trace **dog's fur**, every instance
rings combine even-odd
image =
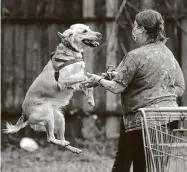
[[[82,61],[74,63],[63,68],[60,71],[58,82],[55,80],[54,73],[55,72],[53,64],[50,59],[48,63],[44,68],[40,75],[36,79],[31,86],[28,91],[22,106],[23,113],[18,122],[14,125],[7,123],[6,127],[8,127],[3,131],[6,133],[13,133],[17,132],[24,127],[29,124],[33,129],[41,131],[42,130],[46,131],[47,135],[47,141],[58,145],[65,146],[65,148],[75,153],[81,153],[81,150],[78,149],[69,145],[69,142],[65,140],[64,136],[65,128],[65,123],[64,116],[61,110],[64,107],[69,104],[69,102],[73,95],[74,91],[80,90],[84,92],[90,105],[94,107],[93,88],[86,88],[81,82],[88,80],[84,73],[85,63]],[[91,31],[89,27],[85,25],[81,24],[75,24],[63,33],[58,32],[59,37],[61,38],[61,42],[57,48],[54,57],[61,59],[69,60],[71,59],[82,58],[82,53],[84,48],[88,46],[95,47],[100,44],[97,42],[101,37],[100,33]],[[67,47],[69,46],[73,47],[75,51]],[[58,62],[57,62],[59,66],[63,62]],[[54,132],[57,136],[57,140],[55,137]]]

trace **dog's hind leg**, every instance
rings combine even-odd
[[[65,121],[64,116],[61,112],[60,110],[55,109],[54,112],[55,123],[55,127],[57,138],[57,139],[61,140],[65,140],[64,136],[65,128]],[[74,153],[79,154],[82,152],[81,150],[72,146],[68,145],[69,146],[65,146],[64,148]]]
[[[46,129],[46,130],[48,133],[48,138],[49,136],[48,141],[49,141],[57,145],[66,146],[70,144],[68,141],[62,140],[58,140],[55,138],[54,131],[54,121],[48,120],[47,120],[45,125]]]
[[[64,134],[65,132],[65,121],[63,113],[58,109],[54,108],[53,109],[54,116],[55,128],[55,133],[58,135],[58,139],[63,140],[65,140]]]
[[[29,124],[38,124],[43,123],[46,129],[47,135],[47,141],[53,143],[57,145],[64,146],[70,145],[68,144],[70,143],[64,140],[58,140],[55,138],[54,131],[54,114],[52,109],[53,108],[49,106],[51,105],[43,105],[39,107],[35,109],[34,109],[30,115],[28,120]]]

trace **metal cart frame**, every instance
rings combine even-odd
[[[144,146],[146,163],[146,168],[147,172],[187,172],[187,129],[184,128],[185,124],[187,127],[187,107],[161,107],[159,108],[143,108],[139,109],[142,115],[141,118],[141,123]],[[173,129],[170,125],[175,123],[175,127]]]

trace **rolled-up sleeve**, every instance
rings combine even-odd
[[[138,65],[138,64],[134,58],[129,54],[122,60],[122,61],[116,69],[117,73],[118,72],[116,76],[113,80],[117,82],[118,83],[122,84],[125,88],[127,87],[134,77],[137,71]]]

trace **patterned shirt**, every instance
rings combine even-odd
[[[163,42],[159,42],[155,43],[151,43],[136,49],[128,53],[126,57],[122,61],[119,65],[116,70],[118,72],[117,76],[113,80],[121,84],[125,87],[125,91],[121,93],[122,113],[125,119],[126,123],[126,128],[137,128],[136,124],[132,124],[138,119],[134,117],[137,116],[138,109],[143,107],[147,107],[162,101],[176,101],[177,96],[182,95],[184,91],[184,80],[182,72],[180,67],[177,61],[170,50],[166,46]]]

